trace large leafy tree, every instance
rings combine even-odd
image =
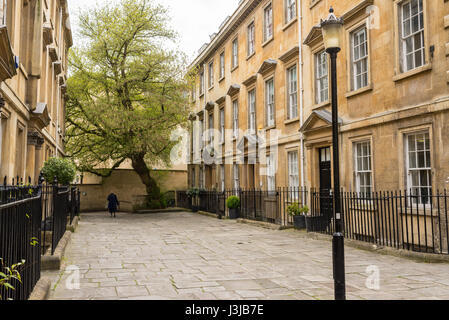
[[[93,10],[80,13],[80,45],[71,51],[69,59],[71,76],[68,81],[66,148],[69,155],[75,159],[80,171],[93,173],[97,175],[108,176],[126,160],[130,161],[133,168],[145,186],[151,199],[159,198],[160,191],[151,173],[151,168],[158,165],[170,163],[170,151],[177,141],[170,141],[171,132],[186,123],[188,108],[187,92],[191,82],[185,75],[185,59],[183,54],[166,48],[166,41],[176,41],[176,35],[168,26],[168,18],[166,9],[147,0],[124,0],[116,5],[107,5]]]

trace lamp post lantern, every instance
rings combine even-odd
[[[337,55],[341,48],[340,42],[343,26],[343,19],[335,17],[333,8],[331,6],[327,20],[321,20],[321,26],[325,48],[330,57],[331,63],[331,89],[332,111],[332,125],[333,147],[333,154],[334,202],[333,209],[335,225],[335,232],[333,235],[333,243],[332,247],[333,253],[333,265],[334,291],[336,300],[346,300],[345,277],[344,244],[343,225],[342,220],[343,218],[340,197],[340,183],[339,160],[339,133],[337,89]]]

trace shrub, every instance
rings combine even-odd
[[[43,176],[48,183],[53,183],[55,176],[59,184],[65,185],[69,185],[74,179],[76,175],[76,168],[74,164],[70,160],[62,158],[51,158],[45,162],[42,171]]]
[[[200,189],[196,188],[192,188],[192,189],[187,190],[186,195],[187,193],[187,196],[191,197],[198,196],[200,192]]]
[[[287,207],[287,213],[293,216],[302,215],[308,214],[309,210],[308,206],[299,207],[299,203],[293,203]]]
[[[287,213],[293,216],[299,215],[301,214],[299,204],[297,203],[293,203],[287,207]]]
[[[236,209],[240,207],[240,201],[239,197],[235,196],[231,196],[226,200],[226,204],[229,209]]]

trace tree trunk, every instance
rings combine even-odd
[[[155,180],[151,177],[150,172],[144,160],[144,154],[138,154],[131,157],[132,163],[133,168],[140,178],[142,182],[146,187],[146,191],[149,199],[149,201],[154,200],[160,200],[160,189],[157,184]]]

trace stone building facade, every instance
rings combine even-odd
[[[12,179],[27,182],[29,178],[35,184],[44,161],[53,156],[64,156],[65,108],[65,97],[67,74],[67,53],[72,44],[72,39],[67,0],[0,0],[0,92],[3,102],[1,106],[1,154],[0,177],[6,177],[8,185]]]
[[[192,64],[192,69],[198,69],[197,83],[193,91],[193,104],[189,175],[189,186],[220,189],[241,187],[248,188],[273,188],[277,185],[287,185],[289,178],[286,168],[289,154],[292,163],[299,164],[299,141],[300,115],[297,105],[299,95],[298,84],[300,74],[298,61],[299,45],[297,5],[296,1],[275,0],[271,1],[241,1],[233,15],[224,21],[219,32],[211,36],[211,42],[203,47],[199,55]],[[295,165],[295,175],[290,182],[299,187],[299,165]],[[212,141],[206,129],[215,128]],[[206,160],[207,154],[214,156],[212,161]],[[269,176],[264,174],[267,170],[267,161],[269,169]]]
[[[191,66],[199,75],[193,95],[193,104],[189,175],[189,185],[210,188],[254,187],[263,188],[301,186],[328,189],[332,187],[332,147],[329,64],[329,57],[324,51],[320,20],[328,17],[330,5],[334,8],[336,15],[344,18],[344,32],[337,64],[341,167],[341,185],[346,190],[362,192],[411,189],[425,202],[425,195],[448,186],[449,168],[449,0],[349,0],[341,1],[319,0],[290,1],[286,0],[240,1],[238,9],[222,25],[218,33],[211,36],[211,42],[204,46]],[[256,144],[261,135],[266,145],[256,152],[256,165],[246,163],[250,152],[249,144]],[[216,127],[213,148],[206,148],[210,139],[207,134],[199,144],[201,132]],[[244,134],[232,139],[232,130],[236,125],[245,132],[250,127],[258,135]],[[229,160],[209,165],[205,160],[211,152]],[[221,145],[221,130],[223,126],[231,131]],[[271,165],[270,150],[276,150],[277,162]],[[277,143],[270,146],[270,134],[275,131]],[[243,154],[243,162],[237,164],[238,154]],[[250,124],[254,112],[257,125]],[[239,62],[233,67],[233,59]]]

